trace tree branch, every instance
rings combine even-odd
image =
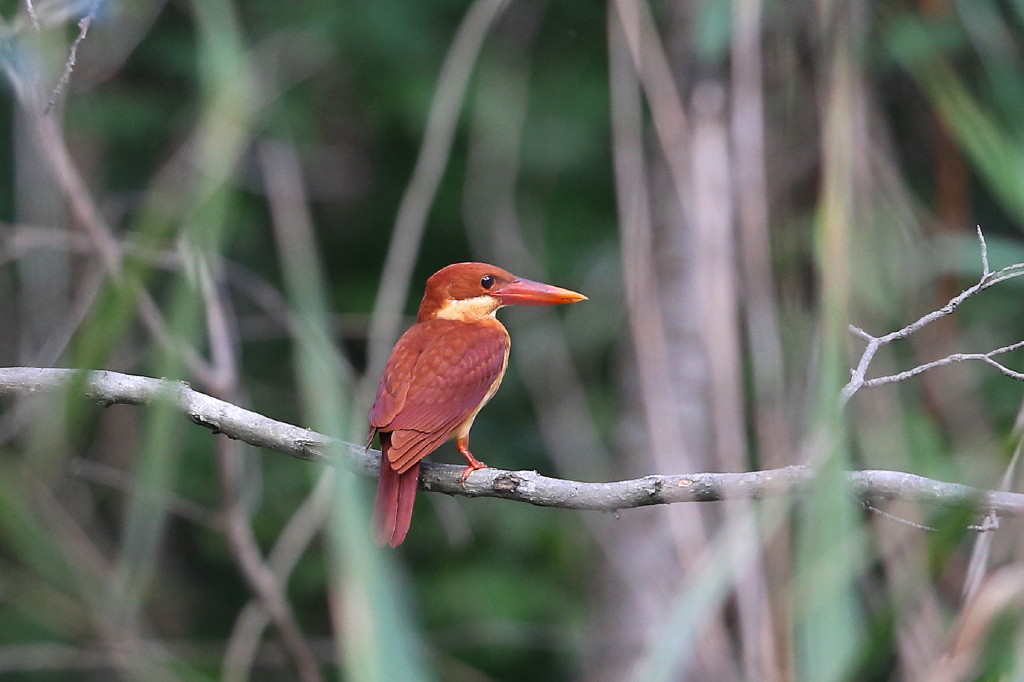
[[[677,475],[651,475],[636,479],[602,483],[573,481],[547,477],[532,471],[508,471],[490,467],[473,473],[463,486],[459,481],[463,466],[426,462],[423,466],[420,485],[424,490],[468,497],[496,497],[542,506],[569,509],[611,511],[660,504],[766,498],[799,494],[814,479],[814,470],[806,465],[743,473],[700,473]],[[18,396],[72,389],[79,390],[87,397],[107,406],[116,404],[147,405],[162,403],[175,407],[195,423],[225,436],[305,460],[329,464],[334,460],[327,452],[337,449],[341,463],[359,475],[376,477],[381,453],[356,444],[333,440],[312,430],[284,423],[193,390],[187,383],[104,371],[22,367],[0,369],[0,396]],[[1024,494],[983,490],[897,471],[865,470],[846,472],[852,493],[862,499],[899,500],[940,505],[970,505],[981,511],[994,511],[1006,516],[1024,516]]]
[[[987,245],[980,225],[977,229],[982,267],[982,274],[978,282],[951,299],[942,307],[925,315],[901,329],[877,337],[854,325],[849,326],[850,333],[868,342],[855,368],[851,373],[851,380],[841,389],[840,404],[845,405],[854,394],[861,388],[899,382],[936,367],[949,365],[955,362],[980,361],[990,365],[1009,378],[1024,382],[1024,373],[1014,371],[996,360],[994,356],[1013,351],[1024,346],[1022,341],[983,353],[955,353],[899,373],[870,379],[865,378],[868,368],[878,350],[891,342],[908,337],[927,325],[954,312],[964,301],[986,289],[1008,279],[1024,276],[1024,263],[1015,263],[993,272],[990,268]]]

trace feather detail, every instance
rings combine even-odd
[[[450,320],[433,320],[415,324],[398,341],[386,366],[370,416],[370,426],[381,432],[393,432],[387,459],[397,471],[404,470],[427,455],[453,436],[460,425],[473,417],[494,393],[503,376],[507,364],[509,343],[507,331],[495,318],[471,324]]]
[[[400,473],[387,464],[386,454],[390,446],[390,434],[382,431],[381,436],[382,461],[372,519],[373,539],[380,546],[387,545],[395,547],[403,542],[411,523],[419,474],[418,462],[405,471]]]
[[[507,331],[495,318],[484,322],[471,323],[440,319],[417,323],[399,339],[385,368],[370,415],[370,433],[379,432],[382,456],[372,527],[375,541],[381,545],[397,546],[403,541],[410,525],[418,480],[419,462],[462,428],[467,429],[479,411],[495,392],[507,366],[509,343]]]

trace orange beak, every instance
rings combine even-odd
[[[570,290],[546,284],[525,279],[517,279],[509,284],[490,293],[504,305],[518,304],[539,306],[564,304],[587,300],[586,296]]]

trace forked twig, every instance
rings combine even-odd
[[[894,341],[906,338],[933,322],[952,313],[965,301],[976,294],[998,283],[1024,275],[1024,262],[1016,263],[994,271],[990,268],[986,243],[980,225],[977,230],[981,254],[982,274],[978,282],[948,301],[944,306],[925,315],[907,326],[882,336],[875,336],[854,325],[850,325],[849,332],[868,342],[852,374],[850,381],[841,389],[840,402],[844,406],[854,394],[862,388],[903,381],[933,368],[971,360],[985,362],[1006,376],[1024,382],[1024,373],[1012,370],[1001,363],[995,357],[1024,347],[1024,340],[982,353],[955,353],[899,373],[868,379],[866,375],[871,362],[880,348]]]

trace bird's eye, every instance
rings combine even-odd
[[[481,286],[485,289],[490,289],[493,285],[495,280],[492,275],[486,275],[481,278],[480,282]]]

